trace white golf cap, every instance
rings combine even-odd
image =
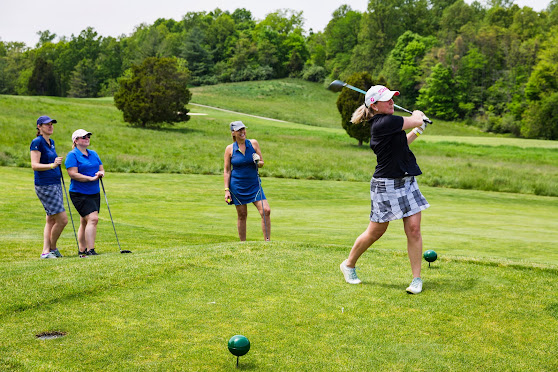
[[[389,101],[393,96],[397,96],[401,93],[398,91],[391,91],[383,85],[375,85],[368,90],[365,96],[365,106],[370,108],[370,104],[373,104],[379,101]]]
[[[235,121],[230,123],[230,127],[231,131],[237,131],[243,128],[247,128],[243,123],[242,121]]]
[[[74,131],[72,135],[72,142],[75,142],[77,138],[82,137],[88,135],[92,135],[92,133],[87,131],[83,129],[79,129],[75,131]]]

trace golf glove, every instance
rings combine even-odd
[[[257,162],[258,164],[260,160],[260,156],[256,153],[254,153],[252,157],[253,158],[253,162],[257,164]]]
[[[424,121],[423,124],[419,127],[414,128],[413,131],[416,135],[417,137],[421,135],[425,129],[427,125],[426,121],[425,123]]]

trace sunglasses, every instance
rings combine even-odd
[[[88,135],[84,135],[86,136],[78,137],[79,138],[84,139],[88,139],[92,136]]]

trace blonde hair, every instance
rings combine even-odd
[[[353,113],[350,120],[352,124],[358,124],[360,123],[369,121],[374,115],[372,108],[368,108],[363,104],[357,108]]]
[[[233,142],[237,142],[236,141],[235,131],[231,131],[231,135],[233,140]]]

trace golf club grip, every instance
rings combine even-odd
[[[413,112],[402,107],[398,105],[394,104],[394,107],[399,110],[407,113],[412,114]],[[429,124],[432,124],[432,121],[429,119],[423,119],[423,121]]]

